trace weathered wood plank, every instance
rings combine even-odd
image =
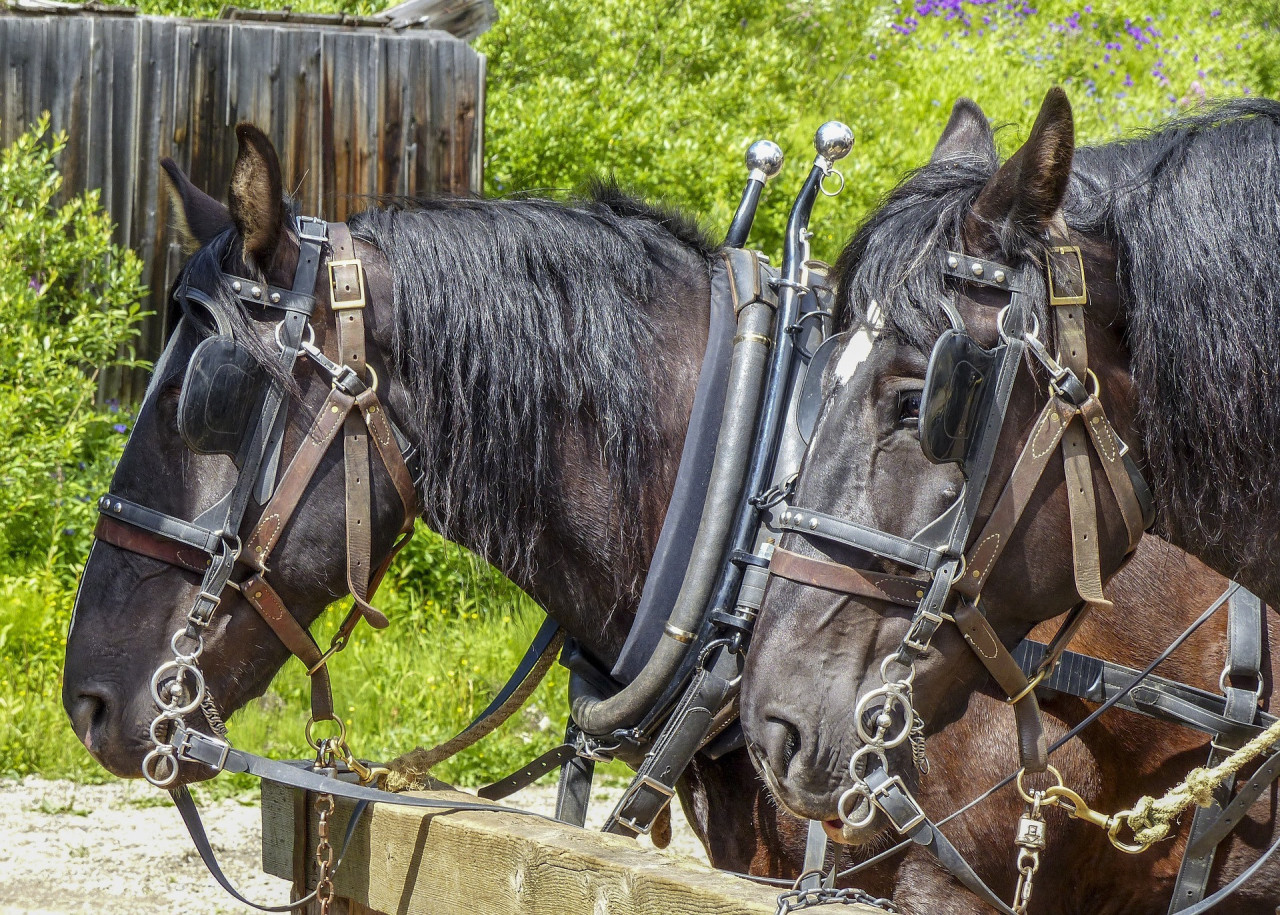
[[[612,915],[728,915],[774,915],[778,891],[709,869],[695,861],[645,848],[626,838],[581,830],[559,823],[512,813],[464,812],[433,814],[415,808],[375,805],[358,826],[335,884],[337,895],[357,905],[349,911],[431,915],[516,915],[608,913]],[[294,792],[266,782],[262,783],[263,865],[267,873],[294,880]],[[352,805],[339,802],[332,821],[331,834],[342,837]],[[309,886],[316,878],[313,856],[316,842],[313,813],[306,856]],[[474,800],[473,796],[446,791],[426,793],[430,796]],[[872,909],[842,908],[850,915],[870,913]]]
[[[60,162],[66,196],[96,187],[117,228],[115,241],[132,246],[142,255],[154,316],[144,323],[139,354],[154,359],[165,337],[166,293],[181,259],[158,159],[171,155],[198,186],[224,198],[237,148],[232,126],[247,119],[265,128],[281,153],[287,191],[296,192],[303,212],[343,219],[376,196],[478,191],[480,187],[479,118],[457,107],[472,104],[478,55],[464,43],[437,31],[196,20],[73,13],[46,16],[0,8],[0,143],[9,144],[47,109],[54,129],[67,132],[68,144]],[[126,398],[141,393],[142,374],[116,373],[101,380],[101,396]],[[445,83],[466,79],[467,86],[453,93]]]

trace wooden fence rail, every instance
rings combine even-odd
[[[46,110],[54,129],[69,134],[61,165],[69,194],[98,187],[102,203],[117,225],[115,241],[139,251],[157,315],[145,324],[139,352],[148,358],[157,355],[166,330],[160,301],[183,257],[170,228],[170,212],[158,160],[173,157],[202,189],[224,198],[236,150],[233,125],[246,119],[264,128],[281,153],[285,182],[306,213],[338,220],[367,205],[370,197],[473,192],[481,188],[485,60],[466,43],[440,31],[89,14],[45,15],[0,10],[0,143],[9,144]],[[141,375],[118,374],[103,380],[102,395],[130,400],[141,393]]]
[[[629,838],[582,830],[556,822],[512,813],[466,812],[440,813],[413,807],[374,805],[358,824],[334,885],[339,904],[333,911],[358,915],[627,915],[775,915],[779,890],[716,871],[694,861],[643,847]],[[317,841],[314,796],[267,782],[262,783],[263,869],[268,873],[312,888],[317,878],[315,855]],[[340,844],[354,803],[338,800],[329,831]],[[475,796],[449,791],[431,791],[423,795],[475,802]],[[874,915],[878,910],[856,905],[838,907],[842,915]]]

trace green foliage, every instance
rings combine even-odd
[[[64,639],[78,572],[89,546],[97,495],[104,487],[125,438],[127,415],[94,409],[98,375],[103,368],[133,363],[130,349],[139,317],[140,264],[133,252],[111,244],[111,222],[99,208],[96,191],[58,203],[61,180],[53,162],[65,144],[65,136],[48,137],[48,120],[44,117],[0,155],[0,299],[0,521],[0,771],[29,771],[52,755],[58,768],[79,766],[79,753],[60,709],[60,674]]]
[[[567,191],[602,173],[647,196],[666,199],[696,215],[717,235],[726,227],[743,184],[742,154],[753,140],[767,136],[781,143],[790,161],[766,191],[752,242],[777,253],[787,212],[812,157],[811,137],[819,124],[835,117],[853,126],[858,145],[840,167],[848,186],[814,212],[815,254],[832,259],[856,223],[907,170],[925,162],[957,96],[973,96],[1003,129],[997,137],[1006,154],[1024,138],[1046,89],[1062,83],[1073,100],[1080,142],[1102,142],[1185,111],[1205,97],[1280,94],[1280,44],[1274,0],[1250,0],[1217,6],[1195,0],[1171,0],[1141,12],[1117,2],[918,0],[909,4],[851,0],[498,0],[499,22],[476,45],[488,58],[485,190],[493,195]],[[0,617],[0,771],[103,777],[71,734],[59,703],[61,653],[76,564],[86,555],[93,494],[104,489],[122,439],[111,428],[128,417],[94,413],[91,365],[109,365],[127,342],[137,273],[130,255],[106,248],[107,225],[88,196],[66,213],[50,205],[58,180],[49,165],[59,145],[38,143],[39,129],[6,154],[0,179],[0,350],[0,472],[8,500],[0,509]],[[366,631],[334,662],[335,687],[358,753],[381,759],[452,734],[486,703],[519,658],[541,615],[512,586],[473,558],[431,535],[418,535],[378,597],[393,626],[380,636]],[[526,711],[484,744],[440,768],[440,776],[470,784],[496,777],[557,740],[564,723],[565,673],[557,668]],[[230,722],[236,743],[282,756],[301,756],[306,677],[291,660],[268,694]],[[368,14],[386,5],[380,0],[250,0],[243,5]],[[215,16],[223,0],[145,0],[144,13]],[[316,626],[320,640],[329,638],[338,614]]]

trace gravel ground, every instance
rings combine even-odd
[[[141,782],[123,781],[96,786],[29,778],[20,781],[0,780],[0,915],[23,913],[94,913],[100,915],[187,912],[214,915],[254,911],[233,902],[207,873],[167,795]],[[256,794],[202,806],[207,828],[225,872],[248,898],[270,905],[288,901],[288,883],[260,872],[260,818]],[[671,850],[706,861],[705,854],[676,804]],[[555,785],[537,785],[512,799],[512,803],[549,813],[554,809]],[[593,794],[588,826],[600,827],[622,788],[598,788]]]

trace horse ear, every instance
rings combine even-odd
[[[261,130],[249,123],[241,123],[236,128],[238,155],[233,169],[230,190],[230,214],[242,237],[246,257],[259,267],[264,269],[282,238],[287,215],[284,208],[282,176],[278,156],[271,142]]]
[[[168,177],[170,190],[176,204],[171,210],[175,215],[176,228],[188,247],[195,248],[205,245],[223,231],[232,225],[231,215],[226,206],[194,186],[190,180],[172,158],[164,157],[160,162]]]
[[[931,163],[962,156],[975,156],[994,163],[997,157],[993,134],[988,120],[978,104],[969,98],[961,97],[955,103],[947,124],[931,156]]]
[[[1000,168],[980,193],[971,212],[965,235],[975,233],[1002,248],[1010,247],[999,242],[1011,241],[1014,234],[1042,235],[1057,212],[1065,196],[1071,171],[1074,148],[1074,126],[1071,108],[1065,92],[1059,87],[1053,87],[1047,94],[1027,140]]]

